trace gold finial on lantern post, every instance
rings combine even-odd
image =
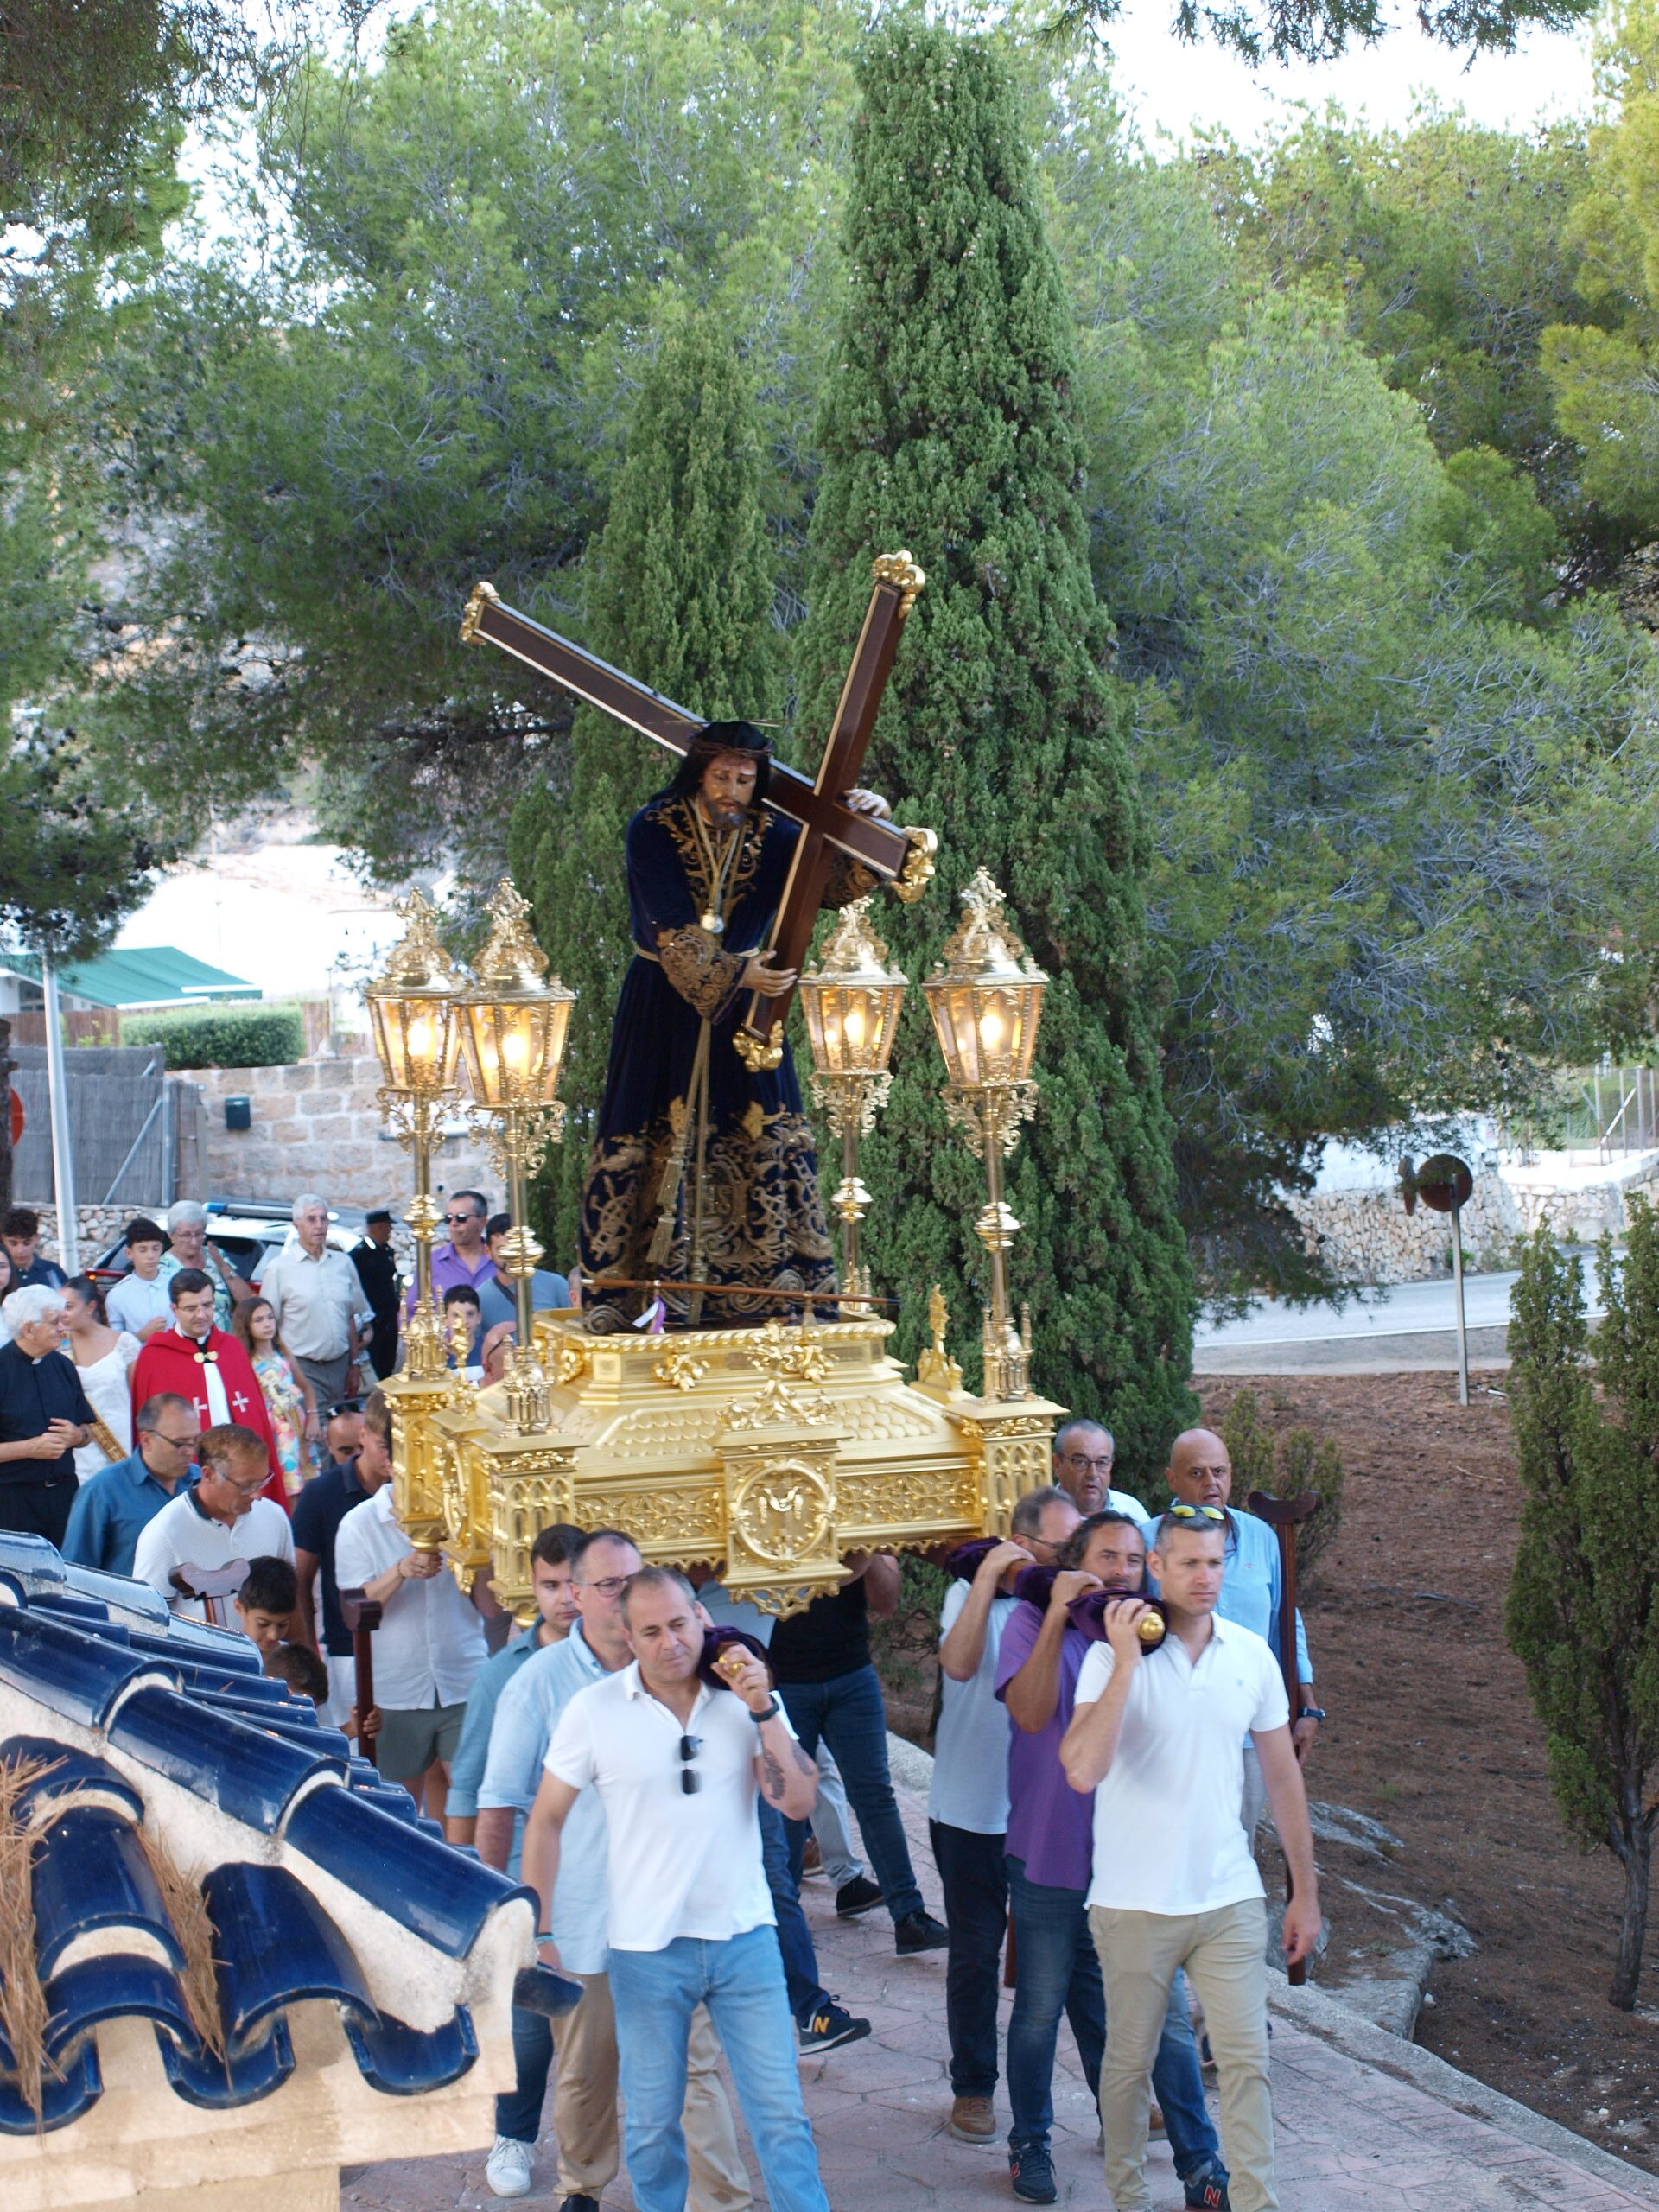
[[[1020,1126],[1034,1112],[1038,1088],[1030,1073],[1047,976],[1033,961],[1002,911],[1006,896],[982,867],[961,894],[965,914],[923,988],[949,1076],[943,1096],[950,1121],[963,1130],[970,1149],[985,1161],[988,1201],[975,1223],[976,1231],[990,1256],[992,1297],[984,1313],[982,1395],[988,1400],[1021,1399],[1029,1395],[1029,1344],[1014,1326],[1007,1291],[1007,1255],[1020,1225],[1002,1198],[1001,1163],[1017,1147]]]
[[[798,987],[813,1058],[812,1095],[843,1144],[843,1179],[830,1200],[842,1225],[843,1291],[868,1294],[868,1278],[859,1260],[859,1226],[871,1198],[858,1174],[860,1140],[874,1128],[876,1113],[886,1101],[892,1084],[888,1065],[907,978],[890,964],[887,949],[869,924],[868,896],[848,906],[823,944],[817,968],[802,976]],[[864,1309],[848,1305],[842,1311],[849,1317]]]

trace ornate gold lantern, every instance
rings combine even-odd
[[[454,1090],[460,1035],[455,1010],[461,982],[437,936],[435,911],[417,888],[397,904],[397,911],[405,922],[405,935],[388,957],[385,970],[365,990],[374,1041],[385,1081],[377,1096],[398,1140],[412,1150],[416,1190],[405,1216],[416,1243],[416,1305],[405,1337],[405,1370],[420,1379],[442,1371],[446,1361],[442,1331],[431,1286],[430,1250],[439,1213],[430,1194],[430,1151],[442,1118],[444,1099]]]
[[[512,1225],[505,1247],[505,1266],[517,1290],[518,1343],[507,1368],[508,1396],[521,1433],[544,1427],[549,1417],[546,1389],[533,1347],[531,1278],[543,1251],[527,1224],[527,1182],[549,1144],[561,1135],[565,1111],[556,1095],[575,995],[547,974],[547,960],[531,932],[529,906],[506,879],[501,880],[489,905],[493,932],[474,967],[474,981],[460,999],[461,1037],[477,1123],[488,1134],[493,1155],[507,1183]]]
[[[869,1285],[858,1259],[859,1225],[871,1197],[857,1174],[860,1139],[873,1128],[876,1113],[885,1103],[892,1084],[888,1065],[907,979],[888,963],[888,950],[870,925],[868,897],[847,907],[823,947],[818,968],[802,975],[798,987],[813,1058],[812,1095],[843,1146],[843,1178],[830,1201],[843,1225],[843,1291],[868,1294]]]
[[[949,1116],[987,1167],[988,1203],[974,1226],[991,1260],[992,1296],[983,1319],[984,1395],[988,1399],[1022,1398],[1028,1393],[1029,1345],[1013,1328],[1007,1294],[1006,1256],[1020,1225],[1001,1198],[1001,1160],[1016,1148],[1020,1124],[1034,1111],[1038,1088],[1030,1075],[1047,976],[1033,961],[1002,912],[1006,896],[982,867],[961,895],[965,914],[924,988],[949,1078],[944,1095]]]

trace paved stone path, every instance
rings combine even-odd
[[[1274,2003],[1273,2061],[1281,2212],[1639,2212],[1659,2209],[1659,2182],[1490,2091],[1427,2053],[1401,2044],[1317,1992],[1287,1992],[1281,1984]],[[925,2212],[931,2207],[1012,2208],[1002,2143],[982,2151],[959,2145],[943,2132],[950,2103],[944,2057],[944,1955],[897,1959],[885,1913],[839,1923],[826,1884],[809,1880],[805,1899],[827,1986],[874,2024],[872,2037],[806,2062],[802,2071],[833,2212]],[[353,2170],[342,2177],[342,2212],[477,2212],[497,2204],[484,2185],[482,2151],[470,2159],[412,2159]],[[1063,2205],[1105,2212],[1108,2200],[1096,2143],[1097,2121],[1065,2027],[1055,2089],[1057,2169]],[[899,1790],[915,1866],[931,1910],[941,1910],[920,1793]],[[1156,2212],[1171,2212],[1184,2202],[1166,2146],[1153,2145],[1147,2171]],[[529,2212],[556,2203],[554,2158],[544,2145],[537,2156]],[[623,2177],[605,2195],[605,2212],[632,2212],[632,2196]]]

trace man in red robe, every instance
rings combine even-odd
[[[261,1494],[288,1509],[288,1500],[264,1400],[248,1353],[238,1339],[214,1325],[214,1290],[212,1280],[203,1270],[185,1268],[175,1274],[168,1284],[174,1325],[145,1340],[130,1374],[134,1412],[157,1393],[174,1393],[191,1402],[201,1430],[232,1422],[258,1434],[266,1446],[270,1475]]]

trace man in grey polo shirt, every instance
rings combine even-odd
[[[597,2212],[598,2202],[619,2169],[618,2064],[613,2015],[607,1975],[607,1841],[604,1813],[596,1792],[587,1791],[566,1823],[550,1921],[565,1971],[584,1986],[582,2002],[556,2022],[515,2010],[512,2026],[518,2078],[514,2091],[497,2099],[497,2137],[486,2165],[486,2180],[496,2196],[527,2195],[548,2076],[557,2050],[554,2113],[563,2212]],[[642,1562],[630,1537],[601,1529],[575,1550],[571,1573],[580,1617],[567,1639],[528,1658],[503,1691],[496,1711],[485,1777],[477,1794],[476,1846],[486,1864],[517,1873],[524,1815],[535,1798],[551,1737],[566,1706],[579,1691],[626,1667],[632,1659],[619,1608],[622,1587]],[[688,2212],[748,2212],[753,2200],[737,2146],[730,2106],[717,2069],[721,2047],[705,2013],[699,2010],[690,2043],[683,2119],[690,2175]]]

